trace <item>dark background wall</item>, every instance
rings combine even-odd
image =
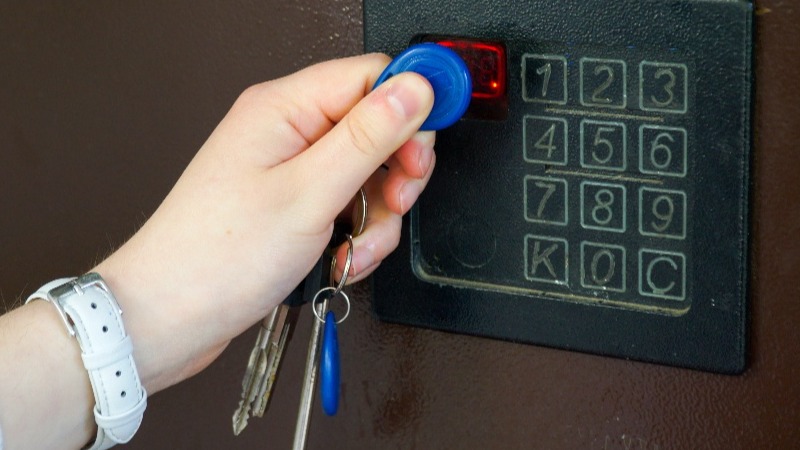
[[[310,431],[309,448],[396,448],[687,449],[797,448],[800,444],[800,337],[800,219],[797,146],[800,141],[800,11],[793,0],[762,0],[757,7],[754,165],[750,348],[749,368],[742,376],[725,376],[379,323],[370,315],[368,285],[354,287],[354,315],[339,329],[343,356],[343,403],[335,419],[316,413]],[[249,85],[294,71],[316,61],[362,52],[362,9],[359,0],[220,1],[0,2],[0,298],[7,308],[46,280],[83,270],[126,239],[152,212],[240,91]],[[127,449],[287,448],[291,444],[311,313],[304,310],[289,349],[268,416],[252,421],[241,437],[232,437],[230,416],[238,401],[241,376],[255,329],[242,336],[203,374],[151,398],[141,431]]]

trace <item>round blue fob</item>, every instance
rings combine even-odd
[[[460,119],[466,111],[470,101],[472,92],[472,82],[470,73],[463,59],[450,49],[434,43],[425,43],[412,46],[394,58],[377,80],[373,89],[398,73],[409,71],[417,73],[425,77],[430,83],[434,92],[434,102],[433,107],[428,117],[421,126],[419,130],[439,130],[450,126]]]

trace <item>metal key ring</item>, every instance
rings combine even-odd
[[[353,245],[352,235],[346,235],[348,243],[348,249],[345,264],[343,270],[343,274],[339,282],[335,287],[335,291],[331,297],[334,297],[340,293],[346,284],[349,275],[349,271],[352,264],[354,243]],[[333,286],[335,283],[335,271],[337,263],[337,259],[334,254],[331,261],[331,265],[329,277],[329,283]]]
[[[335,291],[331,296],[327,298],[328,301],[334,299],[338,294],[345,300],[347,307],[346,311],[344,315],[340,320],[336,321],[337,325],[342,323],[350,315],[351,306],[349,298],[345,292],[341,290],[337,292],[335,287],[326,287],[317,292],[312,301],[312,309],[316,317],[320,322],[325,323],[325,321],[317,310],[317,301],[321,294],[331,291]]]
[[[363,187],[359,191],[360,206],[359,211],[359,219],[353,229],[353,236],[357,236],[361,235],[365,227],[368,213],[368,209],[367,196],[365,191]]]

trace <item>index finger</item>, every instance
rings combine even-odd
[[[311,66],[292,75],[270,82],[266,95],[281,102],[278,109],[286,121],[311,145],[329,131],[366,95],[370,92],[378,77],[391,60],[387,55],[375,53],[328,61]]]

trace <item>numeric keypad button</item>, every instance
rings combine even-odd
[[[522,95],[524,101],[531,102],[563,105],[567,103],[567,62],[565,57],[556,55],[527,54],[522,57]]]
[[[627,226],[626,213],[626,188],[622,185],[607,183],[583,181],[581,185],[581,226],[588,229],[618,232],[624,232]]]
[[[524,179],[524,193],[525,219],[530,222],[560,225],[568,225],[568,194],[567,181],[559,178],[527,176]]]
[[[623,171],[627,168],[626,143],[626,125],[620,122],[608,122],[589,120],[582,120],[580,126],[580,156],[581,166],[586,168],[619,171]]]
[[[616,60],[592,58],[580,58],[580,101],[583,106],[613,108],[624,109],[627,105],[627,70],[626,63],[621,60]]]
[[[639,191],[639,230],[641,235],[685,240],[687,223],[687,206],[686,193],[682,191],[642,187]]]
[[[639,64],[639,81],[640,85],[639,96],[640,108],[645,111],[649,111],[673,113],[686,113],[688,108],[688,70],[685,64],[644,61]]]
[[[527,162],[562,166],[567,164],[568,125],[565,119],[553,117],[535,116],[524,116],[523,132],[524,158]]]
[[[657,175],[677,177],[685,177],[687,170],[687,133],[685,128],[650,125],[642,125],[639,129],[639,168],[642,173]]]
[[[626,292],[626,251],[625,247],[609,244],[584,241],[581,244],[581,283],[583,287],[598,290],[605,290],[619,292]]]

